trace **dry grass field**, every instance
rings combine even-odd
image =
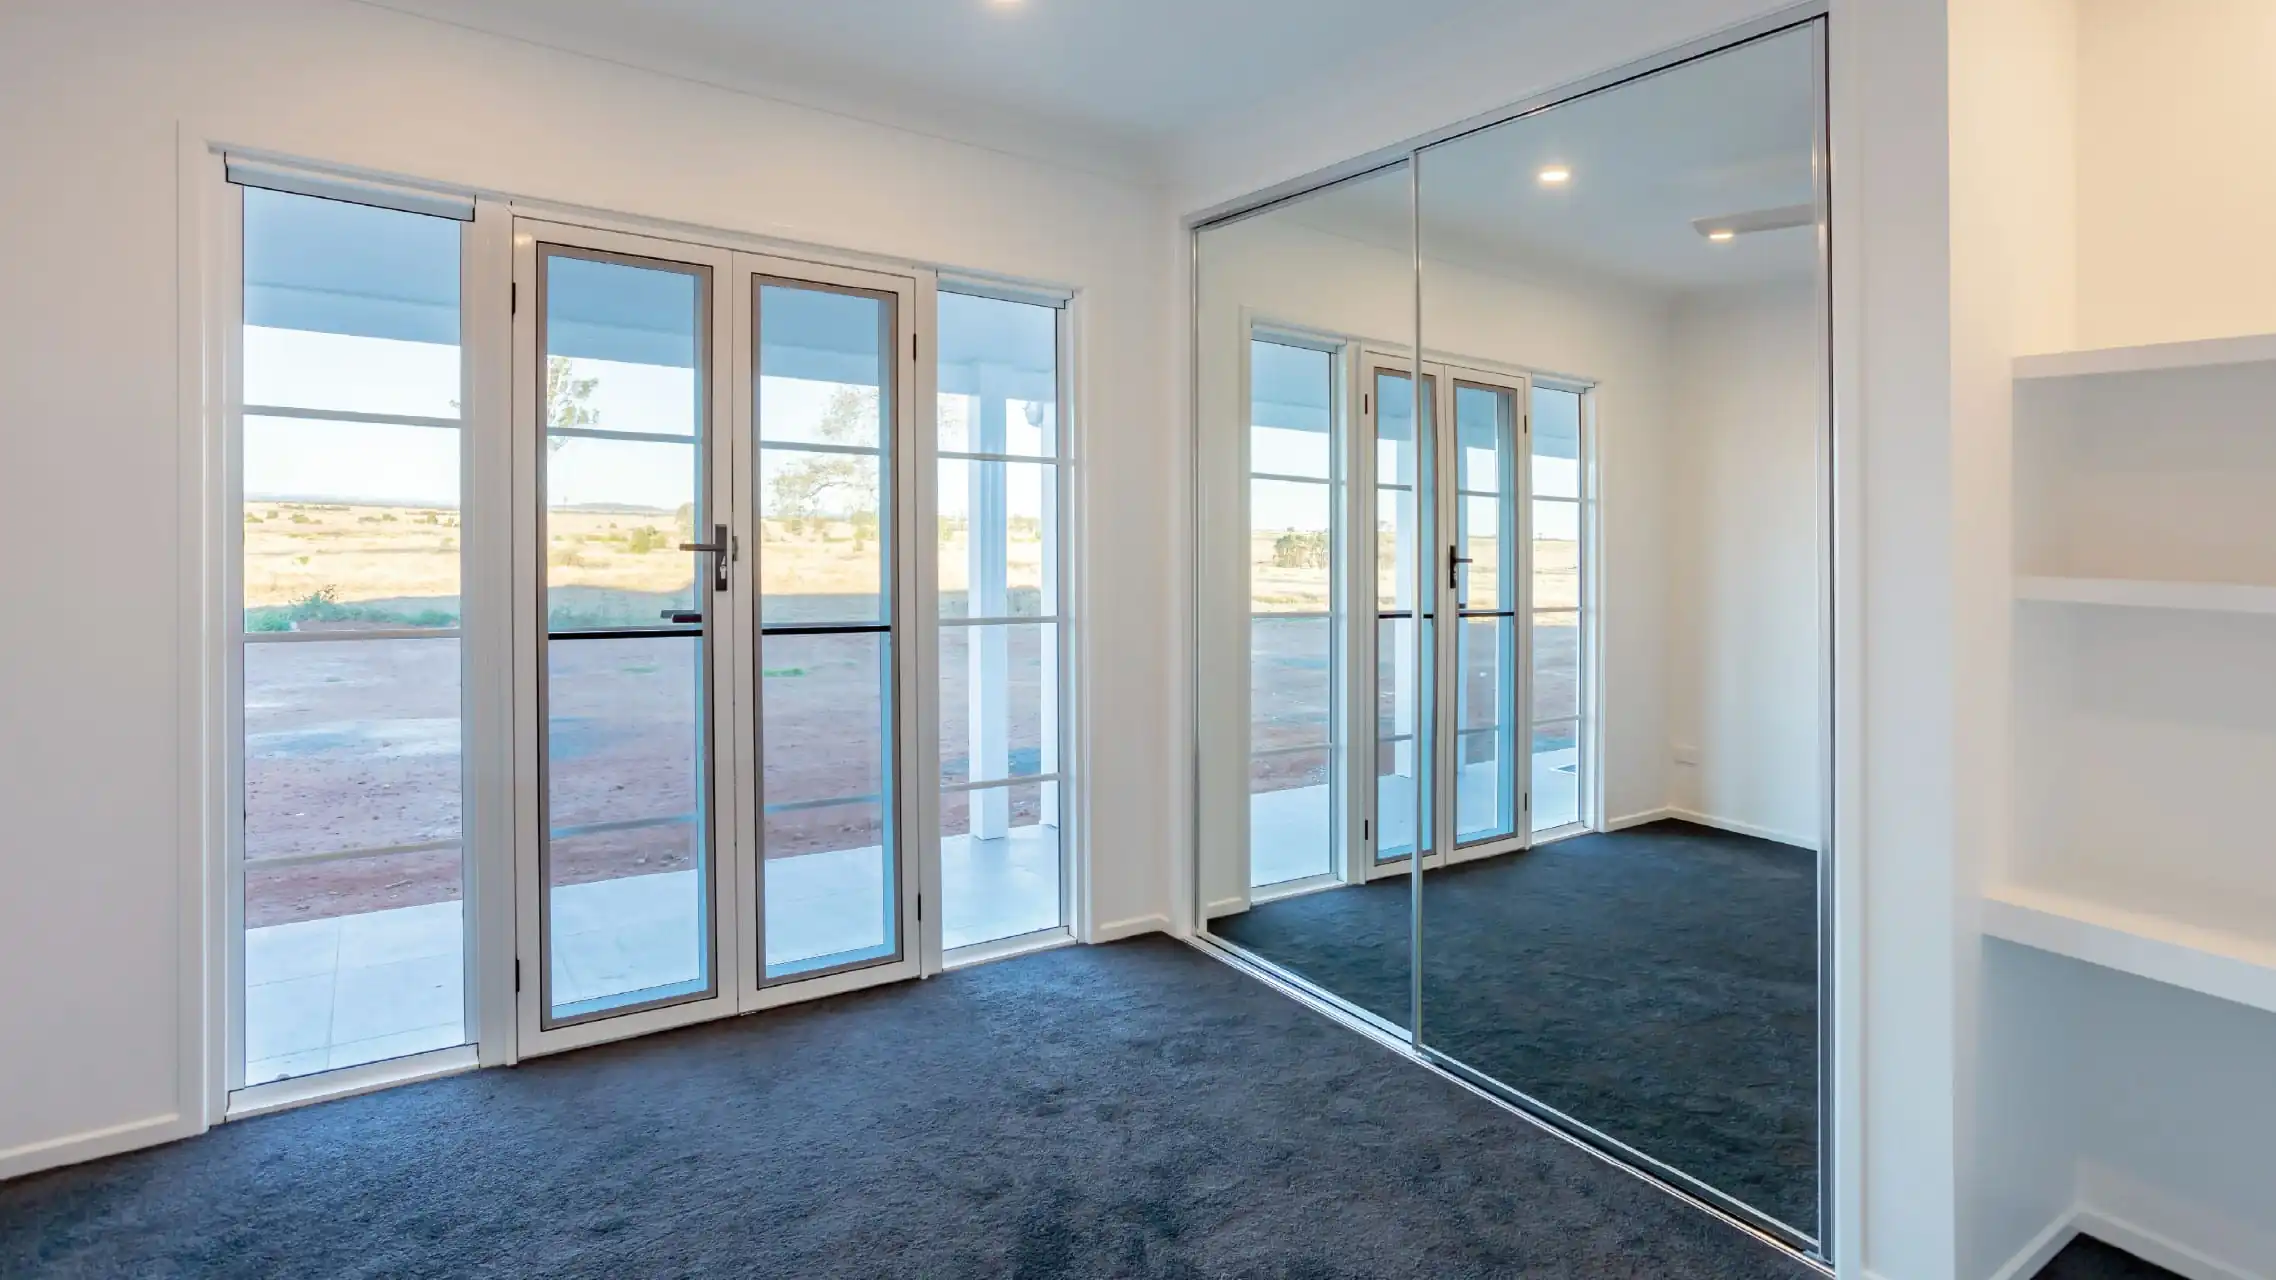
[[[457,642],[440,637],[255,645],[247,652],[247,922],[260,925],[453,899],[461,892],[456,854],[419,852],[264,870],[262,857],[456,839],[460,812]],[[449,628],[458,625],[460,515],[447,509],[253,501],[245,509],[246,628],[253,633]],[[670,637],[568,641],[550,647],[551,817],[557,828],[677,816],[697,811],[697,644]],[[888,650],[876,636],[769,637],[761,653],[767,799],[797,801],[876,792],[882,764],[880,673]],[[556,628],[658,624],[662,610],[691,603],[695,557],[676,549],[691,534],[685,514],[634,509],[551,512],[546,553]],[[757,551],[769,622],[873,620],[882,557],[868,531],[847,521],[765,521]],[[686,868],[701,848],[687,822],[565,837],[554,843],[554,880],[568,883]],[[1010,752],[1015,775],[1042,767],[1042,655],[1054,637],[1044,625],[1005,628],[1011,696]],[[768,857],[880,843],[884,813],[873,803],[776,813],[764,833]],[[942,638],[942,757],[947,778],[967,777],[967,629],[947,628]],[[1014,614],[1035,614],[1043,562],[1039,532],[1015,527],[1008,570]],[[964,614],[967,532],[952,523],[938,536],[943,613]],[[1041,805],[1038,787],[1014,790],[1015,821],[1030,821]],[[954,830],[964,819],[961,798],[944,814]]]

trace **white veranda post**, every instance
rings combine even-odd
[[[1008,586],[1009,520],[1006,465],[981,463],[969,466],[968,525],[968,617],[1003,618],[1011,615]],[[1001,778],[1009,775],[1009,695],[1008,628],[1000,626],[971,627],[968,636],[968,744],[971,778]],[[976,452],[999,456],[1008,452],[1007,398],[983,371],[979,392],[968,396],[970,447]],[[974,791],[968,798],[971,839],[996,841],[1009,835],[1009,790],[998,787]]]

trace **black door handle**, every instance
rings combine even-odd
[[[1457,589],[1458,583],[1458,565],[1473,563],[1473,558],[1457,554],[1458,547],[1450,546],[1448,556],[1448,590]]]
[[[723,593],[731,588],[731,562],[734,546],[726,524],[715,524],[712,541],[683,543],[679,545],[679,550],[706,553],[713,555],[714,573],[713,590]]]
[[[694,624],[699,625],[704,622],[704,615],[699,611],[685,611],[668,609],[662,611],[660,616],[665,620],[675,624]]]

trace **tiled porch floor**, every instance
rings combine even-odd
[[[453,901],[251,929],[245,934],[247,1084],[254,1084],[464,1043],[464,935],[461,904]],[[682,871],[563,886],[552,897],[554,1000],[562,1003],[700,978],[701,933],[695,872]],[[943,946],[950,948],[1052,928],[1062,922],[1057,828],[1029,825],[998,841],[946,837],[942,850]],[[768,861],[767,954],[769,965],[872,947],[884,941],[882,849],[874,847]]]

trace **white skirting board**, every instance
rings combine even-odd
[[[1092,931],[1091,943],[1102,944],[1150,933],[1171,931],[1171,923],[1166,915],[1148,915],[1095,925]]]
[[[0,1151],[0,1181],[52,1168],[79,1163],[186,1138],[203,1132],[203,1126],[178,1114],[170,1113],[72,1135],[31,1143]]]
[[[2090,1236],[2190,1280],[2272,1280],[2271,1276],[2220,1260],[2110,1212],[2080,1204],[2052,1222],[1985,1280],[2030,1280],[2078,1236]]]
[[[1675,806],[1664,806],[1607,820],[1603,830],[1613,831],[1646,824],[1665,819],[1676,819],[1733,833],[1749,836],[1816,852],[1819,844],[1815,838],[1802,836],[1738,820],[1701,813]]]

